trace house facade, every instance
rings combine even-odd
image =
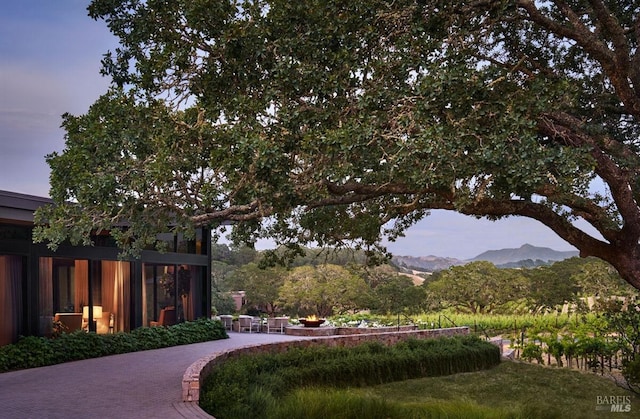
[[[197,229],[195,241],[171,234],[161,235],[157,239],[168,242],[170,250],[162,253],[147,249],[136,259],[119,259],[119,249],[108,235],[94,236],[94,246],[80,246],[62,245],[54,252],[45,245],[32,242],[34,211],[41,206],[52,203],[51,199],[0,190],[0,346],[14,342],[22,335],[49,336],[58,330],[69,331],[80,329],[102,333],[129,331],[140,326],[164,325],[211,316],[211,235],[207,228]]]

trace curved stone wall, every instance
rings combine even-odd
[[[182,402],[198,404],[201,384],[214,367],[228,359],[239,356],[249,354],[281,352],[291,348],[307,347],[321,345],[341,347],[349,347],[356,346],[369,341],[376,341],[389,346],[411,338],[425,339],[445,336],[464,335],[469,334],[469,327],[458,327],[453,328],[401,331],[378,333],[343,335],[324,336],[308,339],[247,346],[213,353],[193,363],[184,373],[182,381]]]
[[[287,335],[298,336],[324,336],[343,335],[366,334],[377,334],[389,332],[408,331],[417,330],[419,326],[411,325],[405,325],[401,326],[375,327],[336,327],[328,326],[313,328],[301,326],[289,326],[285,328],[285,332]]]

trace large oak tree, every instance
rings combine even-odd
[[[372,245],[383,235],[394,237],[435,208],[481,217],[525,216],[540,221],[587,256],[596,256],[612,264],[626,281],[640,289],[640,128],[640,2],[628,0],[446,0],[348,1],[94,0],[88,9],[91,17],[103,20],[120,40],[120,48],[105,55],[103,70],[114,86],[82,116],[65,115],[66,149],[50,156],[51,194],[58,206],[38,213],[49,224],[36,231],[36,238],[56,244],[65,239],[87,242],[93,229],[119,230],[118,239],[134,250],[152,243],[155,233],[170,224],[178,230],[233,221],[236,238],[250,240],[265,235],[284,242],[334,244],[349,241]],[[599,233],[591,234],[575,226],[582,219]]]

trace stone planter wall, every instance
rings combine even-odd
[[[332,336],[337,335],[338,328],[334,327],[328,326],[313,328],[306,327],[302,326],[287,326],[285,329],[285,334],[293,336],[311,336],[315,337],[326,336]]]
[[[425,339],[445,336],[464,335],[469,334],[469,327],[458,327],[454,328],[421,330],[399,331],[376,333],[324,336],[300,340],[249,346],[213,353],[193,363],[184,373],[182,383],[182,398],[184,402],[198,403],[201,385],[215,366],[231,358],[243,355],[251,355],[263,353],[275,353],[285,351],[291,348],[301,348],[322,345],[333,347],[350,347],[357,346],[366,342],[376,341],[386,345],[392,345],[411,338]],[[378,329],[362,329],[371,332]]]
[[[366,327],[338,327],[336,335],[370,334],[373,333],[378,333],[401,332],[417,330],[419,326],[411,325],[403,325],[403,326],[373,327],[370,328]]]
[[[409,331],[418,329],[418,326],[412,325],[402,325],[404,326],[374,327],[342,327],[324,326],[318,327],[290,326],[286,327],[285,332],[287,335],[298,336],[312,336],[317,337],[322,336],[345,335],[370,334],[374,334],[403,331]]]

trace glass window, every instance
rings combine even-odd
[[[178,322],[195,320],[203,315],[202,305],[203,285],[202,274],[204,267],[185,265],[157,265],[145,264],[143,283],[143,325],[167,325]]]
[[[80,312],[82,305],[89,299],[83,300],[82,295],[78,294],[79,301],[76,294],[75,279],[75,265],[74,260],[66,259],[54,259],[52,276],[53,284],[53,306],[54,312],[65,313],[69,313]]]
[[[99,301],[102,308],[102,317],[97,323],[97,333],[111,333],[119,331],[130,331],[130,309],[131,305],[130,292],[131,267],[129,262],[119,261],[102,261],[101,265],[99,295],[94,297],[94,302]]]
[[[204,254],[206,251],[203,238],[205,229],[201,228],[197,228],[192,238],[187,238],[182,234],[176,234],[166,233],[157,235],[157,244],[162,247],[162,250],[168,252],[195,254]],[[149,246],[148,250],[153,250],[155,249]]]
[[[40,334],[49,335],[52,331],[61,332],[71,332],[79,329],[95,331],[99,334],[130,330],[131,305],[130,292],[131,263],[122,261],[93,261],[58,258],[40,258],[39,267],[40,288],[39,297],[40,313],[44,320],[40,327]],[[91,289],[91,296],[93,325],[89,326],[89,293]]]
[[[175,289],[173,281],[174,273],[174,265],[144,264],[143,287],[143,325],[147,326],[154,325],[159,322],[164,323],[161,325],[167,325],[175,323]],[[167,318],[159,319],[164,309],[167,312],[174,311],[169,315],[163,317]]]
[[[85,260],[79,260],[60,258],[45,258],[39,259],[39,304],[41,320],[40,331],[41,335],[48,335],[54,332],[72,332],[86,327],[86,321],[83,317],[83,307],[89,303],[89,262]]]

